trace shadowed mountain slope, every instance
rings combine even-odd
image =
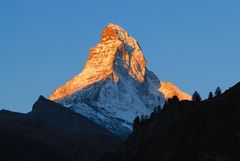
[[[5,161],[35,160],[50,161],[58,160],[73,161],[93,161],[99,159],[104,155],[117,149],[121,143],[121,140],[108,131],[81,115],[74,112],[54,102],[48,100],[41,96],[39,98],[33,106],[33,110],[27,114],[23,114],[2,110],[0,113],[0,120],[1,142],[0,146],[1,152],[1,158]]]
[[[183,101],[179,102],[175,99],[170,100],[167,105],[165,105],[163,109],[151,114],[150,119],[144,119],[134,124],[134,131],[128,138],[124,145],[118,153],[108,159],[103,160],[120,161],[240,161],[240,82],[221,95],[205,101],[197,102]]]

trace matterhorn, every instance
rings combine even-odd
[[[167,99],[164,94],[166,91],[168,96],[171,95],[166,89],[161,92],[160,88],[161,84],[159,78],[154,73],[147,69],[146,64],[147,64],[142,52],[141,48],[137,41],[132,37],[121,27],[110,22],[103,30],[101,38],[101,42],[94,47],[90,49],[90,53],[88,59],[85,64],[82,72],[54,91],[49,97],[49,99],[61,104],[66,107],[71,109],[76,112],[82,114],[113,133],[121,137],[125,137],[132,131],[132,122],[136,116],[148,115],[153,111],[155,107],[162,107]],[[184,97],[180,99],[191,99],[191,97],[185,93]]]

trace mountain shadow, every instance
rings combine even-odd
[[[147,119],[136,119],[133,133],[129,136],[124,145],[115,155],[104,158],[104,161],[239,161],[240,159],[240,82],[223,94],[207,100],[198,102],[182,101],[179,102],[178,99],[173,99],[169,100],[162,110],[157,110],[151,114],[151,117]]]
[[[117,137],[105,129],[96,124],[85,117],[70,110],[54,102],[48,100],[41,96],[40,96],[34,105],[32,111],[26,114],[17,113],[4,110],[0,110],[0,160],[7,161],[81,161],[94,161],[99,159],[103,156],[114,151],[118,148],[122,141]]]

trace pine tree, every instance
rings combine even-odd
[[[172,99],[174,102],[175,103],[179,102],[179,99],[176,95],[172,97]]]
[[[208,99],[212,99],[213,98],[213,94],[214,93],[210,92],[208,98]]]
[[[160,106],[156,106],[154,109],[153,113],[156,113],[154,114],[158,113],[158,112],[161,107]]]
[[[139,117],[137,116],[134,120],[133,125],[133,129],[135,129],[139,126],[141,122]]]
[[[160,110],[161,112],[161,106],[159,106],[161,105],[157,106],[153,109],[155,110],[150,114],[150,119],[153,119]]]
[[[170,104],[174,104],[179,102],[179,98],[177,96],[173,96],[173,97],[168,99],[168,103]]]
[[[196,91],[195,91],[192,96],[192,101],[201,101],[202,100],[200,94]]]
[[[220,87],[217,87],[216,91],[215,92],[215,96],[218,96],[222,94]]]

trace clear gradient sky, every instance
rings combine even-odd
[[[142,48],[148,63],[148,68],[156,73],[161,80],[166,81],[172,81],[183,90],[191,94],[197,89],[203,97],[207,97],[209,91],[219,86],[224,90],[240,81],[240,0],[136,0],[68,0],[0,0],[0,7],[0,108],[22,112],[26,112],[30,111],[32,105],[39,95],[49,96],[53,90],[81,71],[89,53],[89,48],[94,46],[100,41],[101,32],[106,25],[110,22],[116,23],[124,28],[134,37],[138,40]]]

